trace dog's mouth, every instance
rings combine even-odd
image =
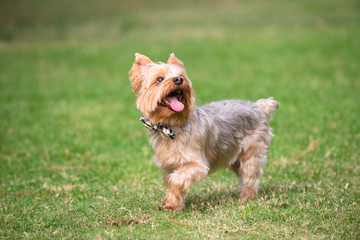
[[[180,89],[175,89],[177,90],[173,91],[166,96],[166,97],[161,100],[160,104],[163,106],[167,107],[172,110],[176,112],[180,112],[184,109],[184,105],[181,101],[183,100],[183,91]]]

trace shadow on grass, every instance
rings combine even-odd
[[[186,198],[186,202],[187,210],[196,210],[202,212],[213,209],[217,207],[222,205],[227,206],[236,204],[241,204],[238,197],[238,192],[232,188],[223,188],[212,191],[210,190],[199,192],[190,192]],[[252,202],[260,201],[259,199],[263,199],[261,201],[277,198],[283,198],[281,199],[291,198],[294,194],[298,196],[300,193],[304,193],[304,191],[310,191],[313,189],[307,186],[288,184],[276,184],[274,185],[266,185],[260,188],[258,194],[256,198],[252,200],[248,200],[249,202],[254,201]],[[280,207],[285,207],[281,205]]]
[[[231,189],[219,189],[221,190],[208,191],[200,193],[198,192],[193,192],[188,194],[186,198],[186,203],[187,209],[196,210],[201,212],[205,212],[206,210],[215,208],[220,205],[227,205],[234,202],[238,201],[238,199],[237,192]]]

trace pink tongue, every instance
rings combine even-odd
[[[170,104],[170,106],[174,111],[179,112],[183,110],[184,108],[184,104],[179,101],[178,101],[177,97],[167,97],[167,100]]]

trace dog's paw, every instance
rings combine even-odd
[[[164,209],[171,212],[178,212],[186,209],[185,203],[181,202],[177,205],[175,205],[165,204]]]
[[[175,212],[181,211],[185,209],[185,204],[182,200],[181,197],[168,192],[165,197],[164,202],[165,200],[165,204],[164,209],[168,211]]]
[[[240,196],[239,201],[240,203],[244,203],[249,199],[245,196]]]
[[[239,197],[239,201],[242,203],[244,203],[248,200],[253,199],[256,197],[256,194],[251,192],[244,192],[242,193],[241,193]]]

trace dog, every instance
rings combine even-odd
[[[239,189],[239,198],[241,202],[255,198],[259,189],[259,179],[263,172],[263,166],[267,159],[267,155],[273,134],[268,122],[272,115],[280,104],[272,98],[258,100],[254,103],[249,101],[237,100],[227,100],[215,102],[202,106],[195,106],[195,94],[190,80],[186,73],[183,63],[172,53],[166,63],[154,62],[146,56],[136,53],[134,63],[129,73],[129,77],[133,91],[137,96],[136,105],[142,114],[141,120],[150,131],[150,143],[154,150],[153,162],[162,171],[167,190],[165,198],[165,209],[173,212],[185,210],[185,195],[191,184],[204,180],[211,173],[218,169],[228,168],[235,173],[241,182]]]

